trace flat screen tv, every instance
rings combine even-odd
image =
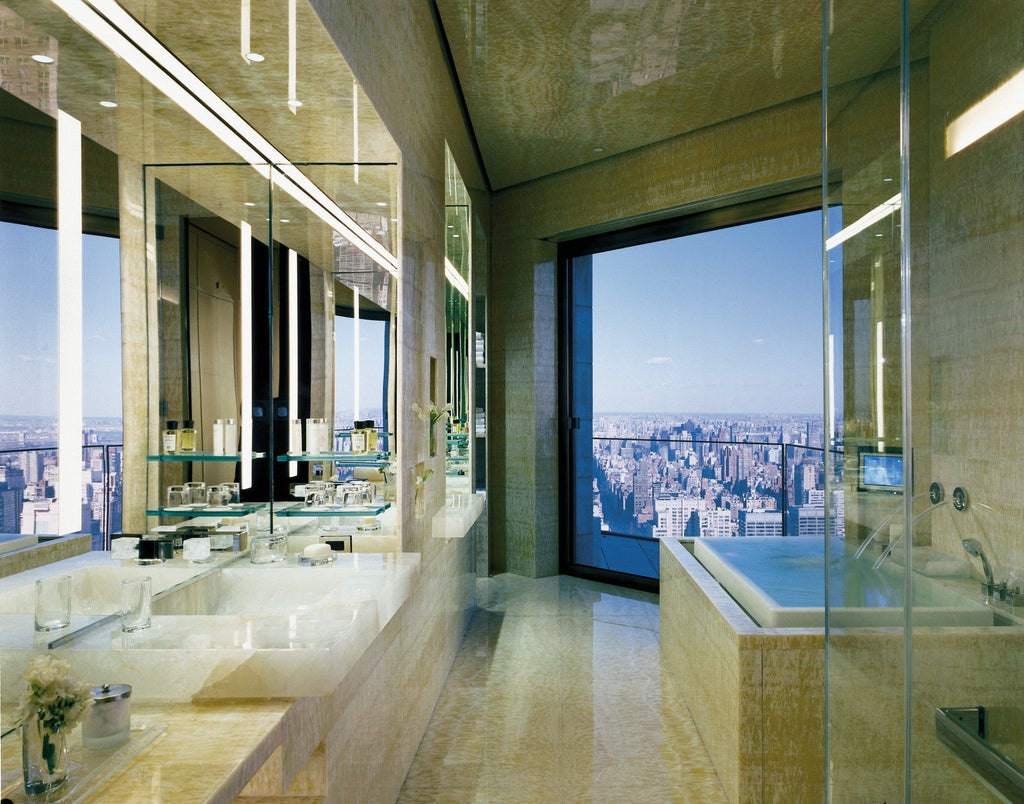
[[[903,455],[899,453],[864,452],[859,453],[859,489],[866,491],[876,491],[892,493],[902,493],[903,487]]]

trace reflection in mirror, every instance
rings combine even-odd
[[[324,479],[338,476],[331,453],[352,451],[345,438],[353,423],[352,409],[345,409],[348,431],[311,442],[310,420],[338,423],[338,384],[348,387],[348,400],[360,385],[350,370],[341,378],[336,373],[336,354],[354,352],[353,328],[337,327],[339,306],[347,310],[346,320],[379,330],[376,385],[383,390],[392,388],[390,367],[392,276],[323,222],[315,212],[274,189],[260,166],[222,165],[151,166],[146,173],[153,220],[147,228],[156,257],[158,338],[153,344],[159,401],[152,412],[163,430],[193,424],[195,445],[169,456],[165,448],[150,450],[158,460],[147,512],[151,516],[183,515],[161,506],[165,488],[186,482],[240,482],[242,504],[291,501],[290,484],[311,478]],[[325,185],[341,187],[351,174],[351,166],[317,166],[318,177]],[[364,167],[363,186],[372,185],[373,172],[386,193],[395,176],[391,166]],[[369,231],[388,247],[390,220],[380,213],[365,216]],[[374,424],[386,430],[388,394],[380,390]],[[239,441],[223,442],[223,425],[236,422]],[[338,333],[348,331],[348,346],[337,346]]]
[[[446,280],[445,307],[446,333],[446,404],[451,407],[447,423],[447,453],[446,462],[447,490],[468,493],[473,490],[471,480],[473,476],[472,433],[473,418],[470,315],[471,237],[469,196],[450,151],[446,148],[446,227],[445,270]]]

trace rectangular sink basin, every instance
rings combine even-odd
[[[122,633],[117,616],[94,622],[55,652],[70,661],[75,676],[95,686],[105,683],[127,683],[133,686],[133,697],[141,701],[184,701],[227,698],[320,696],[331,693],[410,594],[419,566],[418,554],[348,554],[325,566],[303,568],[293,563],[269,565],[237,564],[209,571],[204,567],[86,567],[73,571],[73,597],[100,613],[111,614],[120,608],[120,580],[131,575],[149,575],[162,596],[154,601],[151,628],[128,634]],[[23,587],[0,595],[0,629],[6,633],[0,653],[0,685],[4,702],[16,700],[23,683],[21,677],[30,658],[40,647],[32,632],[33,586],[30,581]]]

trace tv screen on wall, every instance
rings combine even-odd
[[[901,493],[903,489],[903,455],[899,453],[861,452],[859,457],[860,461],[859,470],[859,489],[867,491],[882,491],[892,493]]]

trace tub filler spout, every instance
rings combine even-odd
[[[874,564],[873,569],[878,570],[890,555],[902,539],[904,534],[901,533],[888,544]],[[914,518],[911,523],[911,533],[920,520],[942,506],[948,504],[949,500],[944,500],[936,503],[928,507]]]

